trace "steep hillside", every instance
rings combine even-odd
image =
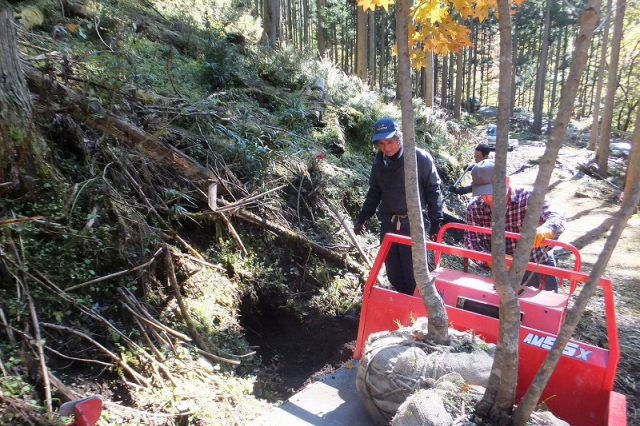
[[[3,326],[0,331],[0,424],[47,424],[46,413],[68,399],[98,392],[107,400],[104,424],[241,424],[303,383],[309,374],[349,354],[343,345],[354,339],[361,284],[368,269],[345,230],[362,201],[373,151],[370,141],[372,123],[382,115],[398,116],[397,107],[327,62],[311,60],[284,46],[274,51],[259,45],[260,27],[246,10],[205,2],[110,1],[81,3],[42,1],[4,3],[18,20],[16,44],[22,72],[9,77],[27,81],[32,109],[28,128],[9,128],[26,153],[29,140],[44,140],[43,153],[12,182],[6,172],[22,165],[4,163],[0,202],[0,317]],[[443,177],[457,177],[474,138],[443,112],[426,108],[416,101],[418,143],[434,153]],[[375,223],[360,243],[369,254],[376,249]],[[14,139],[3,144],[7,154]]]

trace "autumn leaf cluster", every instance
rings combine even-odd
[[[409,43],[412,65],[417,68],[424,66],[425,52],[431,51],[439,55],[445,55],[451,52],[458,52],[465,46],[471,46],[469,23],[476,21],[481,22],[488,18],[492,12],[497,16],[497,0],[424,0],[417,3],[411,8],[412,22],[409,29]],[[372,10],[379,6],[387,10],[394,0],[356,0],[359,7],[362,7],[365,11]],[[509,0],[513,8],[520,6],[523,0]]]

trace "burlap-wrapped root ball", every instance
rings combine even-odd
[[[450,329],[450,345],[444,346],[430,344],[421,339],[427,334],[427,325],[426,318],[419,318],[414,325],[390,332],[383,332],[372,334],[367,341],[359,367],[356,380],[356,386],[362,395],[366,407],[374,422],[380,426],[387,425],[402,403],[410,396],[422,389],[431,389],[441,377],[452,372],[456,371],[468,385],[486,386],[493,360],[495,345],[489,345],[469,333],[461,333]]]
[[[437,380],[433,387],[429,389],[424,389],[410,396],[398,409],[390,424],[394,426],[447,426],[476,425],[473,423],[464,421],[472,412],[476,403],[480,400],[483,392],[483,387],[471,387],[466,385],[465,381],[460,374],[454,372],[446,375]]]
[[[389,426],[478,426],[470,420],[476,405],[483,396],[485,389],[480,386],[468,386],[459,374],[454,372],[446,375],[437,380],[431,389],[423,389],[408,397],[398,409]],[[550,411],[538,411],[533,413],[527,424],[531,426],[569,426],[569,424],[557,418]]]
[[[391,421],[391,426],[452,426],[475,425],[475,423],[464,421],[470,417],[476,404],[482,397],[485,388],[478,386],[469,386],[459,373],[451,373],[443,376],[435,382],[432,388],[421,390],[407,398],[400,407]]]

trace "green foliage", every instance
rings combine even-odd
[[[305,134],[311,128],[310,124],[308,108],[304,100],[299,96],[297,96],[292,98],[278,110],[275,113],[278,119],[278,125],[292,132],[299,134]]]
[[[350,314],[358,314],[360,307],[359,281],[352,275],[341,275],[339,271],[327,270],[325,276],[328,281],[321,287],[316,295],[314,295],[310,302],[310,306],[321,312],[331,315],[338,316]]]
[[[238,46],[231,43],[226,33],[220,29],[212,29],[209,34],[209,38],[205,48],[202,73],[202,81],[209,85],[209,89],[213,91],[239,85],[247,75],[247,57],[241,53]]]
[[[24,134],[21,128],[12,127],[9,129],[8,136],[12,143],[17,143],[15,144],[21,145],[23,140],[24,140]]]
[[[218,135],[230,141],[219,151],[228,164],[232,164],[234,169],[237,174],[250,180],[258,177],[265,168],[269,160],[273,154],[273,150],[263,139],[247,133],[242,127],[235,128],[217,124],[212,128],[213,136]]]
[[[293,90],[299,90],[309,83],[309,78],[303,72],[302,65],[305,61],[301,56],[300,52],[294,50],[292,46],[285,44],[275,51],[267,47],[263,46],[258,50],[256,69],[257,67],[257,75],[269,83],[275,86],[284,87]]]

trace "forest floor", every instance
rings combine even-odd
[[[357,331],[357,317],[337,318],[310,314],[302,323],[269,313],[270,309],[265,305],[259,323],[244,324],[248,339],[253,344],[258,346],[264,361],[272,367],[272,380],[281,397],[286,398],[321,374],[329,372],[351,357]],[[589,272],[601,251],[613,223],[612,216],[619,208],[617,197],[621,192],[613,184],[585,175],[578,164],[587,164],[594,154],[586,149],[580,139],[575,145],[565,145],[560,151],[548,194],[553,204],[564,213],[567,220],[566,229],[559,239],[578,247],[582,258],[582,272]],[[615,250],[605,273],[613,282],[620,338],[621,356],[614,390],[627,395],[629,424],[640,424],[640,393],[635,389],[640,380],[640,343],[638,339],[640,308],[636,290],[640,283],[640,258],[634,253],[640,245],[640,215],[636,214],[630,220]],[[544,142],[524,141],[517,149],[509,153],[508,172],[515,185],[532,185],[536,177],[538,160],[544,152]],[[607,344],[602,298],[599,294],[591,302],[579,327],[576,339],[595,344]],[[557,257],[561,266],[571,267],[574,260],[559,253]],[[624,160],[612,156],[611,169],[620,171]]]

